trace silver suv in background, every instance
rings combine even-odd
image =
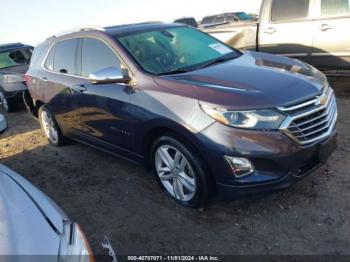
[[[12,44],[0,45],[0,103],[2,107],[6,112],[10,112],[15,110],[17,106],[22,100],[22,94],[26,87],[24,79],[24,75],[28,70],[33,48],[32,46],[26,45],[19,43]]]

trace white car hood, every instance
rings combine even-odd
[[[54,221],[60,213],[53,211],[56,207],[54,205],[50,211],[51,202],[48,200],[45,201],[45,195],[38,190],[26,180],[0,164],[0,255],[53,255],[57,256],[59,252],[60,238],[60,234],[49,217],[51,216]],[[59,218],[63,224],[64,215]],[[56,221],[56,226],[59,227],[60,223]],[[50,216],[46,216],[48,212],[52,212]]]

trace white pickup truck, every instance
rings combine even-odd
[[[237,24],[233,23],[202,28],[202,30],[210,34],[236,48],[259,51],[283,55],[302,60],[322,69],[350,69],[350,0],[263,0],[260,11],[259,20],[257,23],[251,22]]]

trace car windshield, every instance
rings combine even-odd
[[[163,74],[178,73],[195,70],[200,68],[204,65],[209,65],[215,62],[222,62],[226,59],[233,59],[240,56],[240,52],[235,50],[210,36],[193,28],[187,27],[172,27],[170,28],[131,34],[129,35],[116,37],[116,39],[130,54],[139,65],[147,72],[159,75]]]
[[[31,49],[27,48],[28,49],[18,49],[9,51],[1,52],[0,53],[0,69],[17,66],[25,64],[29,64],[32,52]]]
[[[249,15],[243,12],[239,12],[241,13],[236,13],[236,16],[238,16],[240,20],[251,20],[254,18]]]

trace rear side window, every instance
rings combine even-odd
[[[202,24],[212,24],[214,22],[214,18],[216,17],[206,17],[202,20]]]
[[[55,45],[54,66],[53,65],[54,71],[67,74],[76,75],[77,73],[76,58],[77,54],[77,50],[79,42],[79,39],[72,39],[68,40],[65,40],[61,42],[59,42]]]
[[[32,68],[40,68],[47,53],[48,49],[48,44],[44,43],[39,45],[34,49],[31,59],[30,63],[30,67]]]
[[[50,52],[45,62],[45,68],[52,71],[54,70],[54,63],[55,47],[53,47]]]
[[[94,73],[103,69],[112,67],[120,69],[121,65],[120,61],[110,47],[100,40],[93,38],[83,38],[82,49],[82,76],[87,77],[92,73]]]
[[[239,20],[234,16],[235,15],[230,14],[226,16],[227,23],[228,22],[234,22]]]
[[[0,52],[0,69],[18,66],[25,64],[29,64],[30,60],[32,54],[30,49],[25,49],[21,48],[23,49],[15,49],[10,51]]]
[[[350,0],[321,0],[321,16],[324,17],[334,17],[349,16],[350,14]]]
[[[285,22],[305,19],[306,18],[308,17],[309,9],[309,0],[273,0],[272,4],[271,13],[271,21],[276,22]]]

